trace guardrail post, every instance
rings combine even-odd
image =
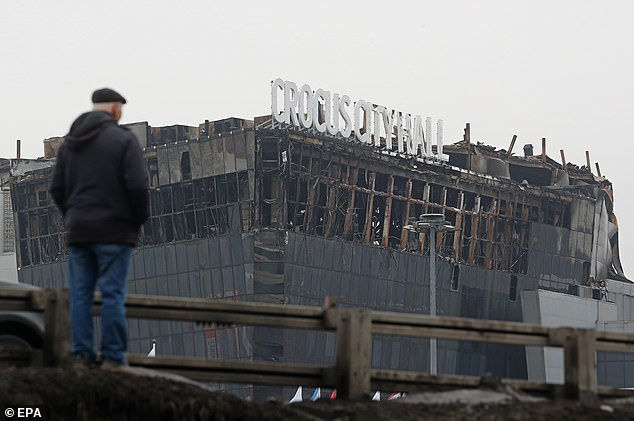
[[[597,373],[596,350],[596,331],[589,329],[567,329],[565,334],[563,343],[564,353],[565,384],[564,386],[566,397],[570,399],[576,399],[584,403],[591,403],[597,399]]]
[[[336,306],[336,301],[331,297],[327,296],[324,300],[323,309],[323,327],[327,329],[336,329],[339,323],[340,310]]]
[[[45,330],[44,351],[44,364],[50,366],[60,366],[65,364],[68,360],[70,352],[70,321],[69,290],[46,289],[46,301],[44,313]]]
[[[349,309],[340,311],[340,317],[337,329],[337,353],[336,357],[337,375],[337,396],[343,399],[360,399],[369,394],[371,383],[371,327],[371,312],[365,309]]]

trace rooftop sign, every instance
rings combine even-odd
[[[443,148],[442,135],[442,120],[438,120],[437,127],[436,152],[432,151],[432,121],[430,117],[426,118],[424,128],[422,117],[394,110],[363,100],[357,100],[354,104],[347,95],[341,95],[320,89],[313,91],[309,85],[305,84],[300,88],[294,82],[277,79],[271,82],[271,103],[273,123],[292,125],[302,129],[313,129],[320,133],[343,137],[350,142],[356,139],[360,142],[390,151],[408,155],[446,160],[449,158],[442,153]]]

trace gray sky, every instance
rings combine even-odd
[[[233,116],[247,118],[270,113],[270,81],[278,77],[382,105],[405,112],[443,119],[446,143],[461,140],[464,123],[471,122],[472,139],[507,149],[513,134],[518,134],[515,152],[521,154],[524,143],[532,143],[539,152],[542,137],[547,137],[549,155],[559,162],[559,149],[564,149],[568,161],[584,165],[586,149],[615,187],[615,210],[621,226],[621,252],[626,275],[634,277],[629,271],[634,254],[634,198],[629,195],[632,175],[632,116],[634,112],[634,1],[347,1],[266,1],[119,1],[99,2],[67,0],[35,1],[0,0],[0,141],[0,157],[14,157],[16,139],[22,139],[22,157],[43,156],[42,139],[65,134],[74,117],[89,108],[92,90],[106,86],[119,90],[128,99],[122,122],[148,121],[151,126],[198,123]]]

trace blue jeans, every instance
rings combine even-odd
[[[131,245],[95,243],[97,244],[73,245],[69,247],[69,263],[71,298],[71,313],[72,353],[89,361],[95,361],[95,353],[93,349],[93,321],[92,310],[94,289],[98,285],[102,295],[101,320],[102,331],[101,352],[102,359],[121,364],[126,362],[125,353],[127,349],[127,336],[126,315],[124,306],[127,289],[127,276],[132,250]]]

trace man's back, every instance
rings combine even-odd
[[[141,150],[134,135],[129,131],[117,125],[116,121],[107,112],[93,111],[83,114],[75,120],[63,144],[58,151],[57,162],[51,186],[51,194],[63,213],[68,236],[68,244],[95,243],[110,243],[131,244],[135,243],[139,227],[148,216],[148,204],[147,195],[148,181]]]

